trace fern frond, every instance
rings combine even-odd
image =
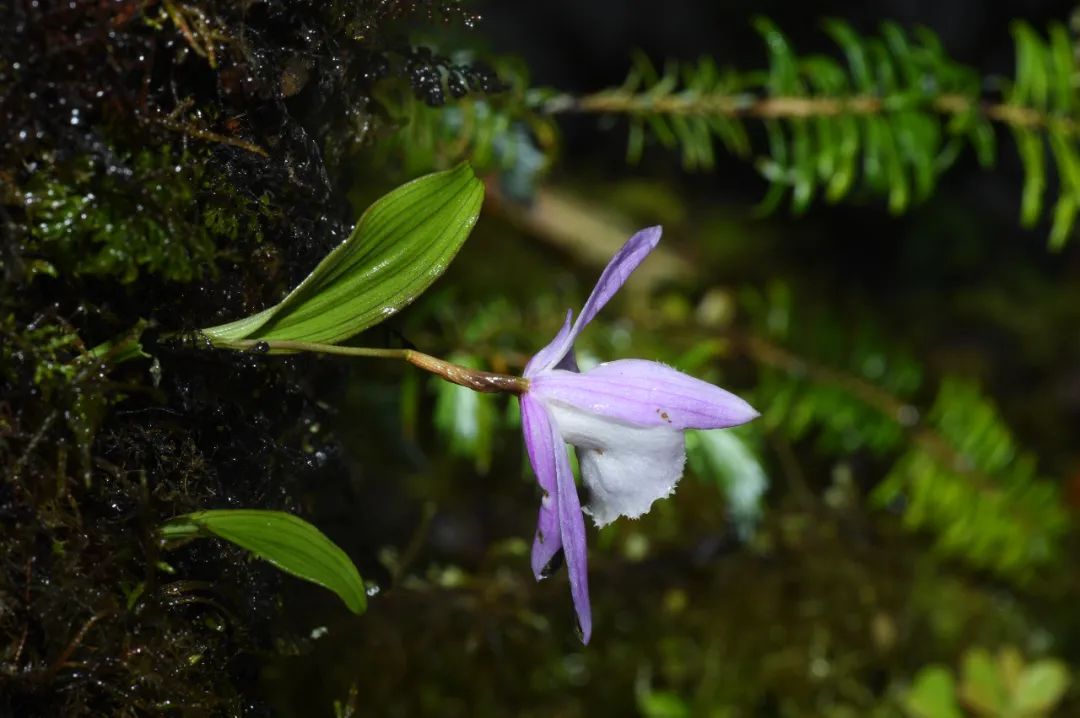
[[[916,422],[918,413],[911,400],[924,381],[922,367],[907,353],[889,343],[869,320],[841,324],[825,316],[807,316],[796,310],[794,299],[785,284],[774,283],[763,293],[745,292],[741,301],[757,331],[745,341],[747,351],[761,368],[754,405],[762,407],[764,427],[794,440],[813,436],[819,448],[827,454],[846,455],[864,449],[880,455],[902,448],[906,430]],[[798,347],[798,355],[788,347]]]
[[[1061,538],[1069,523],[1055,485],[1037,476],[1034,458],[1021,451],[993,405],[973,385],[956,379],[943,381],[936,401],[924,422],[934,433],[924,432],[898,460],[874,494],[876,503],[903,505],[905,524],[916,529],[929,529],[937,535],[937,546],[944,554],[959,556],[976,565],[1007,575],[1027,576],[1036,568],[1058,557]]]
[[[986,83],[976,71],[949,58],[935,34],[925,29],[906,30],[893,23],[883,23],[877,36],[862,36],[843,21],[827,21],[823,29],[835,42],[843,59],[822,55],[797,56],[782,32],[770,21],[761,17],[753,22],[768,50],[768,68],[762,72],[719,69],[709,57],[693,63],[668,62],[660,72],[642,55],[636,56],[624,85],[582,97],[556,96],[542,108],[549,113],[570,111],[624,115],[630,123],[627,159],[637,162],[649,141],[679,152],[687,170],[710,170],[715,164],[714,145],[742,158],[757,154],[756,167],[771,184],[761,209],[772,210],[787,196],[794,212],[803,213],[818,196],[833,204],[857,194],[883,197],[892,213],[901,213],[932,195],[940,177],[969,146],[982,166],[992,166],[998,151],[993,124],[1003,124],[1012,134],[1026,172],[1020,218],[1025,227],[1040,221],[1049,180],[1046,153],[1051,157],[1058,185],[1049,244],[1055,250],[1066,243],[1080,209],[1080,105],[1075,84],[1076,66],[1067,32],[1061,24],[1052,25],[1045,40],[1024,22],[1014,25],[1017,52],[1015,81]],[[983,88],[996,84],[1008,87],[1002,98],[985,97]],[[761,125],[765,144],[754,151],[759,136],[747,127],[750,123]]]
[[[1040,220],[1047,181],[1045,155],[1048,151],[1054,163],[1059,182],[1059,196],[1054,206],[1050,245],[1055,249],[1062,247],[1069,237],[1080,205],[1080,149],[1076,146],[1078,100],[1076,87],[1077,69],[1068,33],[1062,24],[1052,24],[1045,42],[1027,23],[1017,22],[1013,27],[1016,49],[1015,80],[1005,94],[1006,103],[996,109],[996,116],[1010,124],[1025,172],[1025,186],[1022,204],[1021,220],[1024,226],[1032,226]]]
[[[744,301],[759,331],[744,341],[746,351],[762,369],[754,401],[764,408],[764,429],[795,440],[812,437],[826,454],[846,456],[858,451],[870,452],[890,464],[871,496],[876,505],[901,510],[907,528],[934,533],[939,551],[975,567],[1022,581],[1058,558],[1069,520],[1055,483],[1039,476],[1033,459],[1022,451],[992,403],[975,386],[953,379],[943,380],[933,406],[923,415],[913,403],[923,377],[920,365],[871,333],[794,315],[790,298],[778,284],[765,295],[749,295]],[[800,347],[798,355],[787,346]]]

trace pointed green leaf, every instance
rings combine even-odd
[[[1072,113],[1075,95],[1073,84],[1076,73],[1076,68],[1071,40],[1067,29],[1060,23],[1051,23],[1049,30],[1048,64],[1054,69],[1049,79],[1052,84],[1051,89],[1054,109],[1062,113]]]
[[[244,340],[338,343],[386,319],[414,300],[443,272],[468,236],[480,213],[484,188],[467,163],[450,170],[427,175],[399,187],[377,201],[362,216],[350,237],[323,259],[310,275],[278,304],[250,317],[202,330],[212,342],[223,344]]]
[[[165,539],[212,535],[234,543],[288,573],[326,588],[337,594],[351,611],[358,614],[366,610],[366,594],[362,580],[354,564],[342,550],[314,526],[293,515],[277,511],[240,509],[236,510],[212,510],[193,513],[173,518],[160,528],[161,536]]]
[[[1022,194],[1021,215],[1021,224],[1026,227],[1032,227],[1038,220],[1041,212],[1046,184],[1046,172],[1043,142],[1039,136],[1027,128],[1014,128],[1014,133],[1025,176]]]

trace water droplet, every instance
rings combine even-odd
[[[381,590],[380,586],[376,584],[370,584],[365,587],[365,592],[368,597],[373,597],[379,594]]]

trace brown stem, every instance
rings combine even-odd
[[[529,382],[524,378],[471,369],[450,363],[423,353],[412,350],[406,350],[405,359],[411,364],[441,377],[446,380],[482,393],[508,393],[518,395],[525,393],[529,387]]]
[[[550,114],[569,112],[623,114],[652,114],[690,116],[724,116],[733,118],[786,119],[847,115],[874,115],[889,111],[883,99],[876,95],[855,95],[848,97],[825,97],[781,96],[757,97],[749,94],[692,96],[675,94],[656,97],[617,90],[610,90],[580,97],[562,96],[550,101],[544,108]],[[946,94],[933,99],[929,106],[936,112],[948,115],[958,115],[976,111],[994,121],[1014,127],[1033,129],[1054,127],[1072,135],[1080,134],[1080,125],[1071,118],[1011,104],[985,102],[960,94]]]

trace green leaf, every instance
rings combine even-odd
[[[920,671],[905,701],[905,710],[913,718],[964,718],[957,703],[953,677],[949,670],[940,666],[929,666]]]
[[[1053,708],[1063,696],[1069,681],[1068,671],[1060,661],[1052,660],[1042,660],[1026,668],[1021,674],[1015,689],[1013,702],[1016,713],[1020,715],[1043,713]]]
[[[212,535],[234,543],[288,573],[326,588],[337,594],[352,612],[359,614],[366,610],[366,594],[362,580],[354,564],[343,551],[314,526],[293,515],[277,511],[243,509],[239,510],[210,510],[175,517],[160,527],[160,534],[165,540],[198,536]]]
[[[483,199],[483,186],[466,162],[454,169],[425,176],[397,188],[373,204],[360,219],[350,237],[323,259],[307,278],[275,306],[241,320],[201,330],[212,342],[225,345],[238,341],[302,341],[335,344],[386,319],[413,301],[439,277],[465,241],[478,217]]]
[[[964,703],[980,714],[996,716],[1003,713],[1007,705],[1006,691],[997,668],[988,652],[981,648],[973,648],[963,656],[961,694]]]

